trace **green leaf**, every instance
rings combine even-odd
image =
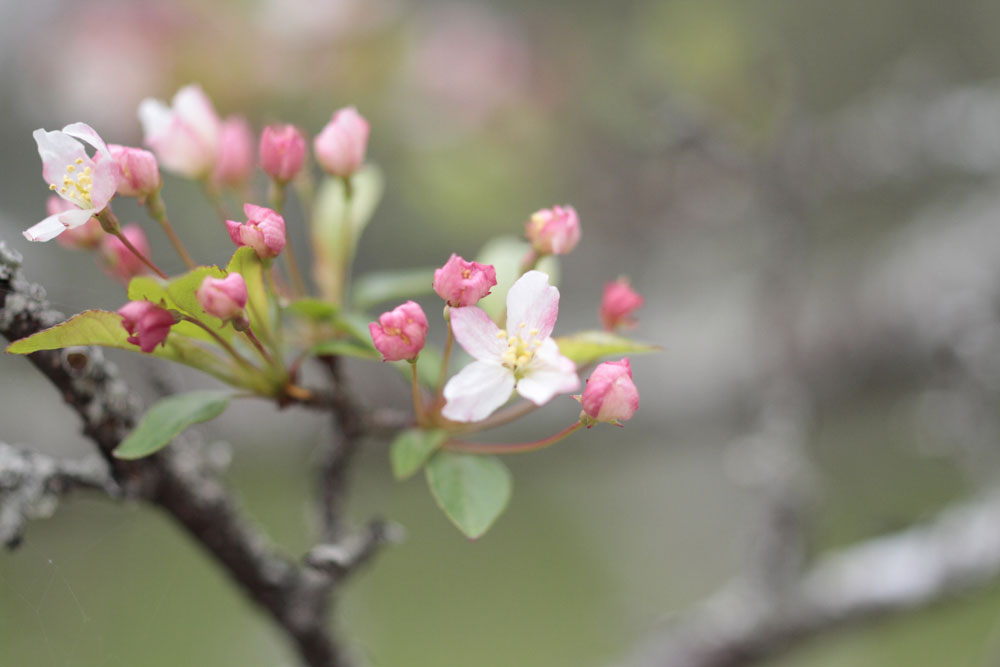
[[[356,309],[365,310],[376,304],[388,301],[401,300],[433,293],[434,268],[428,268],[368,273],[357,278],[352,289],[352,304]]]
[[[604,357],[652,353],[659,350],[659,346],[640,342],[609,332],[597,330],[593,330],[555,338],[559,348],[560,353],[573,361],[579,366],[585,365]]]
[[[425,468],[426,479],[436,502],[454,524],[469,538],[475,539],[483,535],[506,507],[511,494],[511,477],[507,467],[496,458],[445,451],[439,451],[430,460]]]
[[[390,451],[390,459],[394,476],[398,480],[407,479],[420,469],[428,459],[448,437],[448,432],[441,430],[425,430],[417,428],[402,431],[392,443]]]
[[[232,393],[217,391],[196,391],[171,396],[159,401],[147,411],[133,431],[119,445],[113,452],[115,457],[121,459],[138,459],[152,454],[165,446],[188,427],[194,424],[207,421],[220,415],[228,405],[232,397]]]
[[[327,321],[333,319],[340,312],[340,308],[334,304],[321,299],[309,298],[303,298],[292,302],[284,309],[288,312],[309,319],[319,321]]]
[[[493,238],[481,250],[476,259],[480,263],[493,265],[496,271],[497,283],[489,295],[480,300],[477,305],[484,310],[497,322],[506,310],[506,293],[521,274],[521,263],[531,247],[528,242],[511,236]],[[550,284],[557,285],[559,277],[559,262],[553,255],[542,259],[536,268],[550,276]],[[499,324],[503,328],[505,323]]]
[[[351,258],[361,236],[381,198],[384,186],[382,173],[372,165],[367,165],[351,177],[352,195],[349,211],[346,205],[344,184],[340,178],[326,178],[318,190],[310,227],[314,257],[313,275],[322,297],[332,301],[339,300],[343,292],[341,283],[345,272],[341,265],[345,256]],[[346,221],[350,226],[351,246],[345,254],[341,247],[344,236],[342,228]]]
[[[200,320],[210,327],[221,337],[229,341],[236,332],[230,327],[225,327],[221,319],[212,316],[203,310],[198,302],[195,294],[205,277],[223,278],[227,274],[216,266],[202,266],[168,282],[149,276],[139,276],[132,279],[128,287],[128,296],[130,300],[146,300],[165,308],[176,310]],[[211,335],[193,323],[180,321],[174,328],[174,333],[217,344]]]
[[[200,266],[177,278],[170,281],[166,286],[166,292],[178,309],[200,320],[210,327],[226,337],[232,335],[235,331],[230,327],[226,327],[222,331],[224,323],[221,319],[210,315],[202,308],[197,299],[196,292],[206,277],[223,278],[228,274],[217,266]]]
[[[114,312],[98,310],[87,310],[58,325],[11,343],[5,351],[15,354],[29,354],[36,351],[58,349],[67,347],[93,345],[139,352],[139,348],[127,341],[128,335],[122,324],[121,316]],[[174,325],[163,346],[157,346],[150,355],[197,368],[229,384],[256,390],[262,389],[256,376],[252,376],[226,359],[220,358],[180,332],[179,325]]]
[[[380,359],[381,355],[377,352],[373,346],[365,346],[355,341],[343,340],[330,340],[315,344],[311,349],[311,355],[324,355],[347,356],[364,359],[375,360]]]
[[[265,271],[269,270],[251,247],[240,247],[234,254],[227,267],[227,271],[239,273],[243,276],[248,291],[247,314],[253,331],[267,347],[273,347],[274,338],[273,334],[271,305],[266,287]]]

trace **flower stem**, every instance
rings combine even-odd
[[[201,328],[214,338],[238,363],[253,371],[259,370],[248,360],[237,352],[231,345],[209,326],[197,319],[186,315],[182,315],[182,320],[187,321]]]
[[[126,248],[146,266],[155,272],[161,279],[166,279],[169,277],[148,258],[139,251],[123,233],[119,221],[109,207],[107,207],[100,212],[96,216],[99,220],[103,229],[108,233],[113,235],[121,241]]]
[[[201,182],[203,191],[213,208],[224,228],[228,231],[226,223],[229,218],[221,192],[215,185],[211,183],[210,177],[204,177]]]
[[[266,362],[271,365],[274,365],[274,359],[268,352],[254,333],[251,328],[247,327],[241,331],[250,341]]]
[[[283,256],[297,296],[304,296],[307,292],[304,280],[289,235],[286,230],[286,241]],[[270,198],[271,208],[280,215],[283,215],[284,206],[286,198],[286,184],[272,180],[270,188]]]
[[[353,188],[350,175],[342,179],[344,187],[344,214],[341,226],[340,280],[340,305],[346,305],[352,260],[353,230],[353,221],[351,209],[353,197]]]
[[[146,208],[151,217],[161,225],[165,233],[184,263],[188,269],[194,269],[196,264],[175,232],[167,217],[164,203],[160,195],[160,191],[158,190],[149,195],[146,201]]]
[[[446,341],[442,357],[441,366],[437,384],[437,392],[435,400],[435,404],[440,401],[447,376],[450,356],[453,347],[454,337],[451,326],[450,315],[446,312],[447,333],[446,337]]]
[[[458,440],[447,441],[442,447],[447,450],[475,454],[481,454],[485,455],[496,454],[500,455],[522,453],[540,450],[558,442],[584,426],[583,421],[578,421],[547,438],[535,441],[519,443],[504,443],[500,444],[486,443],[476,443]]]
[[[425,420],[424,414],[423,403],[420,393],[420,389],[418,380],[417,363],[417,358],[408,361],[411,366],[411,379],[413,406],[416,420],[418,424],[423,424]]]

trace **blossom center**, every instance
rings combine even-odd
[[[63,176],[61,187],[54,184],[50,185],[50,189],[59,193],[63,197],[75,203],[81,208],[93,208],[91,195],[93,184],[92,167],[88,165],[82,169],[78,169],[84,162],[82,158],[77,158],[73,164],[66,165],[66,172]]]
[[[506,330],[499,330],[496,337],[507,340],[507,348],[501,356],[501,363],[507,368],[514,372],[515,376],[519,377],[524,368],[533,358],[537,350],[544,342],[538,338],[539,329],[527,329],[527,324],[523,322],[518,325],[517,331],[512,335],[508,335]]]

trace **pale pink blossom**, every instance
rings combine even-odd
[[[378,321],[369,323],[369,330],[375,347],[383,355],[383,362],[415,359],[424,346],[429,326],[425,314],[419,305],[412,301],[408,301],[394,309],[379,316]]]
[[[231,320],[241,316],[246,306],[248,295],[246,284],[241,274],[237,273],[231,273],[222,279],[206,276],[196,291],[196,297],[199,304],[207,313],[223,320]]]
[[[318,162],[329,174],[340,177],[347,177],[356,171],[364,161],[370,129],[369,123],[357,111],[354,107],[346,107],[335,112],[328,123],[314,140],[314,151]]]
[[[101,265],[110,276],[126,284],[134,277],[149,272],[149,268],[116,236],[106,233],[101,242]],[[149,242],[142,228],[137,224],[132,223],[124,226],[121,231],[128,240],[143,256],[150,258],[151,254]]]
[[[81,122],[65,126],[61,131],[46,131],[40,128],[33,133],[43,165],[43,177],[52,191],[73,205],[70,209],[52,214],[23,233],[29,241],[49,241],[66,230],[84,225],[92,217],[103,210],[114,196],[117,186],[116,166],[105,143],[91,127]],[[88,156],[85,144],[95,148],[95,157]]]
[[[526,235],[536,253],[546,255],[559,255],[569,253],[577,244],[581,236],[578,216],[573,206],[555,206],[550,209],[542,209],[533,214],[526,226]]]
[[[98,246],[104,236],[104,232],[97,218],[91,217],[82,225],[64,230],[56,239],[59,244],[67,248],[79,250],[89,250]],[[47,200],[46,205],[48,215],[53,216],[76,208],[73,203],[52,194]]]
[[[240,116],[229,116],[221,123],[219,136],[218,151],[213,170],[212,177],[213,182],[219,185],[234,187],[239,187],[248,181],[252,174],[254,165],[253,145],[254,137],[250,126],[246,119]]]
[[[629,358],[620,361],[600,363],[587,381],[580,400],[583,411],[591,420],[618,424],[631,418],[639,407],[639,393],[633,381]]]
[[[122,323],[129,335],[127,342],[139,346],[142,351],[146,353],[152,352],[158,344],[164,344],[172,325],[176,323],[175,316],[165,309],[159,307],[148,301],[131,301],[117,311],[122,317]]]
[[[502,331],[482,309],[473,306],[453,309],[450,316],[452,329],[456,340],[475,360],[448,381],[444,389],[445,405],[441,414],[452,421],[471,422],[484,419],[508,400],[515,389],[521,396],[538,405],[544,404],[560,393],[570,392],[578,388],[579,382],[574,363],[559,353],[557,343],[550,337],[558,315],[559,290],[550,284],[548,275],[538,271],[529,271],[516,281],[507,294],[507,329]]]
[[[262,169],[273,179],[282,183],[290,181],[296,177],[302,168],[306,152],[306,141],[301,131],[293,125],[274,125],[266,127],[262,133],[259,146],[259,158]]]
[[[244,207],[244,212],[248,219],[246,224],[231,220],[226,221],[227,228],[231,238],[237,246],[251,246],[260,258],[264,259],[276,257],[282,250],[286,244],[285,227],[285,222],[282,216],[271,209],[247,203]]]
[[[436,293],[452,307],[461,307],[474,305],[481,299],[490,293],[492,287],[497,284],[495,268],[491,265],[485,265],[475,262],[468,262],[456,254],[452,254],[450,258],[442,268],[436,269],[434,273],[433,286]]]
[[[632,315],[644,302],[644,298],[632,288],[627,278],[620,278],[615,281],[607,283],[604,287],[602,301],[600,308],[600,318],[606,330],[612,331],[620,327],[634,327],[636,322]]]
[[[142,201],[151,194],[159,190],[162,183],[156,158],[151,152],[141,149],[113,144],[109,144],[108,149],[117,166],[117,194],[126,197],[136,197]]]
[[[186,177],[199,178],[209,174],[217,159],[221,128],[220,120],[211,102],[198,85],[188,85],[176,92],[170,107],[160,100],[146,98],[140,104],[138,111],[144,134],[144,141],[156,154],[163,167]]]

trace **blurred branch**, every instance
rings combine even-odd
[[[989,585],[1000,573],[1000,492],[995,492],[944,511],[932,521],[897,533],[869,540],[825,556],[778,599],[762,596],[758,590],[738,580],[714,595],[687,617],[677,622],[663,637],[651,643],[628,664],[638,667],[737,667],[756,664],[789,651],[805,641],[861,621],[908,612]]]
[[[0,543],[9,548],[16,548],[20,543],[25,524],[30,519],[48,516],[53,513],[61,496],[78,489],[87,489],[100,491],[112,497],[118,497],[119,489],[108,473],[107,465],[98,456],[80,460],[61,460],[0,442]]]
[[[198,448],[173,446],[145,459],[121,462],[110,454],[132,427],[139,409],[113,363],[106,361],[98,348],[76,348],[69,350],[36,352],[27,357],[83,419],[83,431],[96,445],[109,466],[110,473],[127,497],[145,500],[166,510],[216,561],[242,589],[289,635],[305,664],[316,667],[331,667],[351,664],[341,648],[334,641],[329,630],[329,605],[336,579],[312,567],[301,567],[275,549],[258,529],[246,520]],[[62,321],[62,315],[49,309],[43,289],[24,280],[20,274],[20,257],[0,242],[0,334],[12,341]]]

